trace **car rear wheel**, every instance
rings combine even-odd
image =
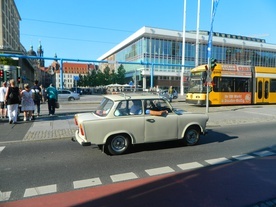
[[[109,138],[106,144],[106,145],[107,153],[111,155],[119,155],[125,153],[129,148],[130,143],[129,139],[130,140],[128,136],[124,134],[117,134],[119,135],[115,135]]]
[[[72,97],[69,97],[68,100],[71,101],[76,100]]]
[[[195,126],[190,126],[186,131],[184,136],[183,141],[185,145],[190,146],[196,145],[199,141],[200,137],[200,128]]]

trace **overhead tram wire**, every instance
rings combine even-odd
[[[118,43],[112,42],[105,42],[101,41],[87,40],[81,39],[67,38],[61,37],[47,36],[39,35],[27,34],[21,33],[21,35],[28,36],[37,37],[42,38],[40,37],[52,39],[68,40],[77,41],[90,42],[99,43],[110,44],[114,45]]]
[[[40,20],[36,19],[22,18],[22,20],[31,21],[42,22],[52,24],[57,24],[62,25],[73,26],[78,27],[91,28],[104,30],[115,31],[122,32],[133,33],[134,31],[125,30],[117,29],[108,28],[100,27],[85,25],[74,24],[70,23],[58,22],[52,21]]]

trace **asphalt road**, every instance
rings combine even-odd
[[[169,142],[153,144],[139,145],[133,148],[129,154],[118,156],[108,156],[100,151],[97,147],[93,146],[83,147],[69,139],[50,140],[23,142],[9,142],[1,143],[0,148],[0,188],[1,194],[0,198],[9,197],[9,201],[22,199],[43,194],[42,192],[51,193],[71,191],[88,186],[93,187],[129,180],[176,172],[181,172],[186,169],[187,165],[208,166],[219,163],[224,163],[235,162],[245,157],[256,158],[268,153],[276,153],[275,144],[275,122],[272,123],[247,124],[236,126],[213,127],[209,129],[209,134],[201,139],[199,145],[191,147],[184,147],[177,142]]]

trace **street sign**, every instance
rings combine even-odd
[[[74,76],[74,81],[79,81],[80,77],[79,79],[79,76]]]

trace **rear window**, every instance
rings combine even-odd
[[[112,100],[105,98],[101,101],[101,102],[99,106],[97,108],[95,112],[96,115],[101,116],[106,116],[110,111],[114,103]]]

